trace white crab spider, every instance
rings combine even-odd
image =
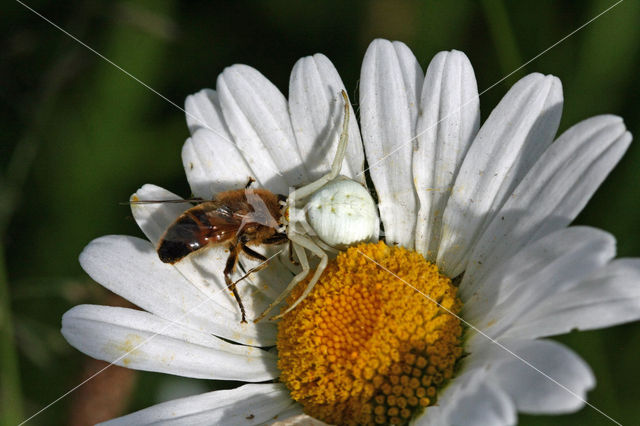
[[[290,192],[283,209],[282,222],[284,229],[302,268],[301,272],[295,275],[287,287],[254,322],[261,320],[276,306],[283,301],[289,292],[309,274],[310,268],[306,250],[319,257],[320,261],[313,276],[301,296],[283,313],[272,318],[277,319],[295,308],[311,291],[327,266],[329,258],[327,252],[333,252],[361,242],[369,241],[378,235],[379,221],[375,203],[368,191],[359,183],[344,176],[339,175],[348,143],[348,128],[350,116],[348,99],[346,93],[341,91],[345,104],[343,126],[335,156],[330,171],[317,180]]]

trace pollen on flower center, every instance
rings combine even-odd
[[[419,254],[400,247],[390,247],[381,242],[349,248],[329,264],[311,294],[280,321],[277,342],[281,380],[290,390],[292,398],[302,404],[306,413],[331,424],[405,424],[419,411],[435,403],[438,389],[452,376],[456,362],[462,354],[462,327],[458,318],[450,313],[460,312],[461,303],[450,280],[439,273],[436,266],[428,262]],[[288,300],[289,305],[300,296],[306,285],[306,280],[294,290]]]

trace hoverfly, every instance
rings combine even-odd
[[[236,287],[237,282],[232,281],[231,276],[236,267],[240,253],[263,263],[257,268],[266,266],[267,258],[254,250],[249,246],[282,244],[288,241],[286,233],[280,231],[281,204],[287,198],[264,189],[253,189],[249,187],[253,180],[252,178],[244,189],[232,190],[219,193],[212,201],[205,201],[185,211],[168,227],[158,244],[157,253],[162,262],[174,264],[193,252],[206,248],[210,245],[228,244],[229,254],[224,271],[225,284],[232,292],[240,308],[242,316],[241,322],[246,323],[245,309]],[[254,268],[250,272],[255,272],[260,269]]]

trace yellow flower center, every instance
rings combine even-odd
[[[456,362],[462,354],[462,327],[456,315],[460,311],[461,303],[450,280],[439,273],[436,266],[428,262],[419,254],[400,247],[390,247],[381,242],[350,248],[331,262],[309,296],[279,322],[277,345],[279,356],[280,379],[289,389],[293,399],[302,404],[306,413],[328,423],[342,425],[405,424],[417,413],[436,402],[437,390],[453,375]],[[307,285],[305,280],[289,295],[288,304],[294,303]]]

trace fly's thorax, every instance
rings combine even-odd
[[[339,177],[325,185],[309,197],[304,209],[307,221],[321,240],[334,248],[344,248],[362,242],[369,241],[376,234],[378,225],[378,217],[375,203],[368,191],[360,184],[345,177]]]

